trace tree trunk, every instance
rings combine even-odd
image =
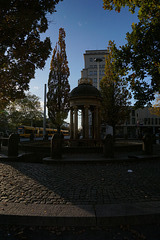
[[[57,128],[57,134],[60,135],[60,131],[61,133],[60,129],[61,131],[60,126],[61,125],[58,125]]]

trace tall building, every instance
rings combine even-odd
[[[81,72],[81,77],[84,78],[88,78],[92,79],[93,86],[97,87],[99,90],[99,85],[100,81],[104,75],[105,67],[105,57],[107,54],[107,50],[86,50],[86,52],[84,54],[84,68]]]
[[[129,118],[122,124],[116,126],[116,137],[118,137],[125,138],[123,137],[127,136],[130,138],[136,138],[142,136],[147,132],[151,133],[152,134],[159,134],[160,137],[160,117],[159,117],[155,115],[150,112],[149,108],[137,109],[135,111],[135,109],[131,107],[131,110]],[[93,86],[97,87],[99,90],[99,83],[103,76],[104,76],[105,68],[105,57],[107,54],[107,50],[86,50],[84,54],[84,68],[81,72],[81,77],[84,78],[89,78],[92,80]],[[103,130],[103,125],[102,128],[102,135],[104,135],[108,134],[110,130],[108,125],[106,125]],[[90,117],[90,127],[91,125],[91,119]],[[98,79],[99,81],[96,80]]]

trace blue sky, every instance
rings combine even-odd
[[[42,38],[48,36],[51,40],[53,50],[55,45],[58,40],[59,28],[64,28],[66,35],[66,50],[70,72],[69,82],[70,84],[71,90],[77,86],[78,79],[81,77],[81,71],[84,67],[84,59],[83,55],[86,50],[93,50],[106,49],[108,45],[109,40],[115,41],[117,47],[124,45],[126,43],[125,36],[126,38],[126,33],[131,31],[131,26],[133,22],[135,23],[138,21],[137,14],[131,14],[128,10],[128,8],[123,8],[119,14],[113,10],[109,11],[103,9],[103,0],[64,0],[58,3],[56,7],[57,12],[52,14],[53,15],[48,15],[49,22],[49,27],[45,34],[42,35]],[[37,70],[35,75],[35,79],[31,80],[30,85],[30,92],[40,97],[40,100],[43,101],[44,88],[44,84],[48,82],[48,79],[52,54],[52,52],[50,56],[47,61],[44,70]]]

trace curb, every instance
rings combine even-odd
[[[30,204],[26,205],[21,203],[0,203],[0,224],[6,224],[38,226],[102,226],[118,226],[124,224],[130,224],[134,225],[145,224],[157,224],[160,220],[160,202],[141,202],[137,203],[117,204],[98,205],[92,206],[94,205],[64,205]]]
[[[25,162],[50,164],[72,164],[76,163],[81,164],[90,164],[99,163],[97,164],[103,163],[101,164],[110,163],[131,162],[135,162],[153,160],[160,160],[160,155],[148,155],[144,156],[140,155],[141,156],[136,155],[130,156],[132,155],[128,155],[128,157],[122,157],[116,158],[118,157],[109,158],[101,157],[101,156],[93,158],[81,157],[77,156],[77,158],[75,157],[67,157],[65,156],[61,158],[63,159],[53,159],[50,157],[46,157],[41,160],[42,161],[38,160],[32,158],[32,160],[28,160],[28,156],[33,156],[30,154],[20,154],[19,156],[15,157],[9,157],[5,155],[0,155],[0,161],[4,161],[8,162],[12,161],[13,162]]]
[[[128,155],[128,157],[124,157],[126,156],[119,158],[121,157],[117,158],[118,157],[109,158],[101,157],[101,156],[98,158],[83,158],[85,157],[79,158],[79,156],[76,157],[78,158],[71,158],[73,157],[66,158],[68,157],[62,157],[62,159],[53,159],[50,157],[46,157],[42,159],[42,162],[45,164],[57,164],[80,163],[91,163],[89,164],[96,163],[111,163],[128,162],[133,162],[137,161],[137,162],[141,161],[154,160],[159,160],[160,158],[160,156],[156,155],[143,155],[145,156],[139,155],[141,156],[133,155],[134,156]]]

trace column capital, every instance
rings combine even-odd
[[[90,105],[84,105],[85,110],[86,108],[90,108]]]
[[[74,105],[76,106],[73,106],[73,109],[76,110],[78,109],[78,106]]]

